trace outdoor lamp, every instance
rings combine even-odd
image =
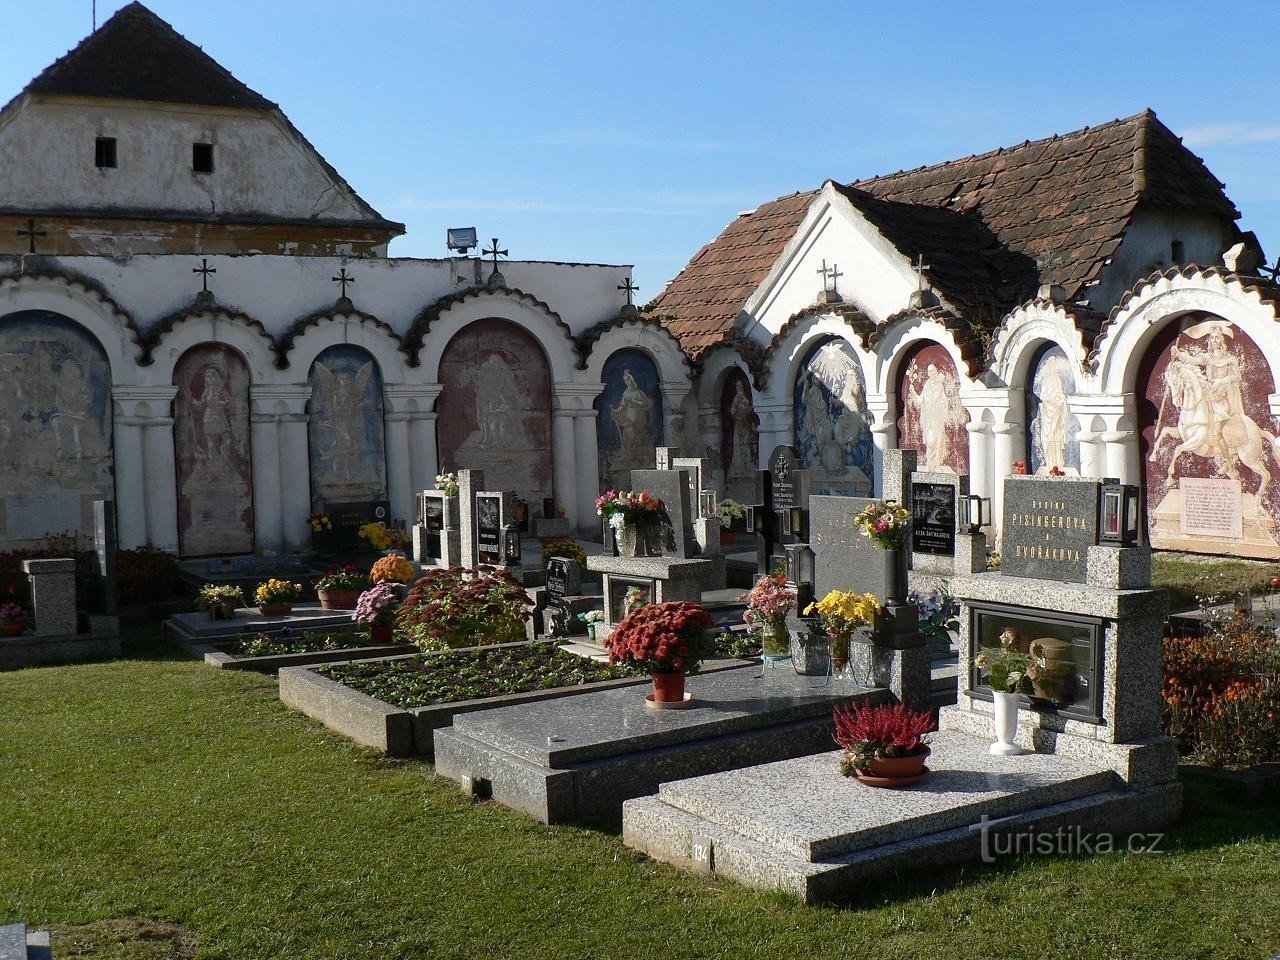
[[[704,519],[716,517],[718,505],[717,495],[714,490],[704,490],[700,492],[699,516]]]
[[[746,533],[758,534],[762,532],[762,527],[761,522],[763,515],[763,511],[758,511],[756,507],[747,505],[745,508],[744,524]]]
[[[1136,485],[1116,483],[1105,483],[1101,491],[1099,543],[1122,546],[1131,546],[1136,544],[1138,536],[1138,489]]]
[[[960,525],[967,533],[975,535],[981,532],[981,528],[991,522],[991,499],[977,494],[970,494],[958,500]]]
[[[797,610],[803,610],[813,599],[813,587],[815,568],[815,554],[808,543],[797,543],[784,545],[788,578],[797,587]]]
[[[515,523],[508,523],[503,528],[502,532],[503,554],[505,563],[518,566],[521,561],[521,546],[519,529]]]
[[[786,512],[788,526],[786,532],[797,537],[803,537],[807,534],[804,529],[805,523],[805,509],[801,507],[791,507]]]

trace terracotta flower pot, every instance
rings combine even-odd
[[[370,629],[371,642],[376,645],[390,645],[393,641],[393,628],[389,625],[372,625]]]
[[[347,610],[354,609],[361,592],[361,589],[337,589],[335,590],[323,590],[316,592],[323,610]]]
[[[4,623],[0,624],[0,635],[7,636],[17,636],[24,632],[26,624],[20,623]]]
[[[727,545],[731,545],[736,543],[736,533],[732,531],[722,529],[720,537],[720,543]]]
[[[907,756],[890,758],[873,758],[870,762],[869,768],[864,772],[869,776],[887,779],[901,779],[920,775],[923,771],[925,761],[929,755],[929,751],[926,747],[921,753]]]
[[[657,702],[682,702],[684,698],[685,676],[684,672],[655,672],[651,674],[653,689],[653,699]]]
[[[293,603],[259,604],[259,611],[262,616],[284,616],[292,613],[293,607]]]

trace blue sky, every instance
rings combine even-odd
[[[1210,165],[1274,262],[1280,250],[1280,62],[1271,49],[1280,19],[1275,4],[1238,2],[1222,10],[1200,2],[936,3],[523,2],[456,3],[305,0],[150,0],[149,6],[253,88],[274,101],[382,215],[407,223],[408,234],[391,245],[393,256],[443,256],[445,227],[475,225],[483,237],[498,236],[515,258],[633,263],[644,303],[739,211],[798,189],[932,163],[1131,115],[1148,105]],[[43,0],[7,9],[5,37],[0,42],[0,103],[90,31],[90,0]],[[98,0],[99,23],[124,3]]]

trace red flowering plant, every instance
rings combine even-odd
[[[397,628],[422,650],[435,650],[518,641],[525,638],[524,624],[531,616],[529,608],[533,603],[523,587],[504,569],[481,565],[470,571],[460,568],[431,570],[413,583],[397,614]]]
[[[651,673],[696,672],[703,658],[713,651],[714,643],[712,629],[714,622],[709,612],[699,604],[681,601],[642,605],[629,613],[609,636],[607,643],[611,663],[621,663],[646,670]]]
[[[318,591],[363,590],[369,584],[369,576],[363,571],[351,563],[334,566],[314,582],[314,588]]]
[[[1027,467],[1024,461],[1018,460],[1012,462],[1012,471],[1014,475],[1028,475]]]
[[[1059,466],[1053,465],[1048,473],[1052,477],[1063,477],[1067,474]]]
[[[916,710],[902,703],[858,706],[843,702],[834,707],[835,740],[844,750],[841,760],[841,772],[846,776],[854,776],[855,772],[869,770],[872,760],[922,755],[928,753],[927,735],[935,729],[932,711]]]

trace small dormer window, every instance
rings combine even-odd
[[[212,144],[206,143],[194,143],[192,149],[192,170],[196,173],[204,173],[208,174],[214,172],[214,148]]]
[[[117,143],[116,138],[106,137],[98,137],[95,141],[95,166],[100,169],[112,169],[117,167]]]

